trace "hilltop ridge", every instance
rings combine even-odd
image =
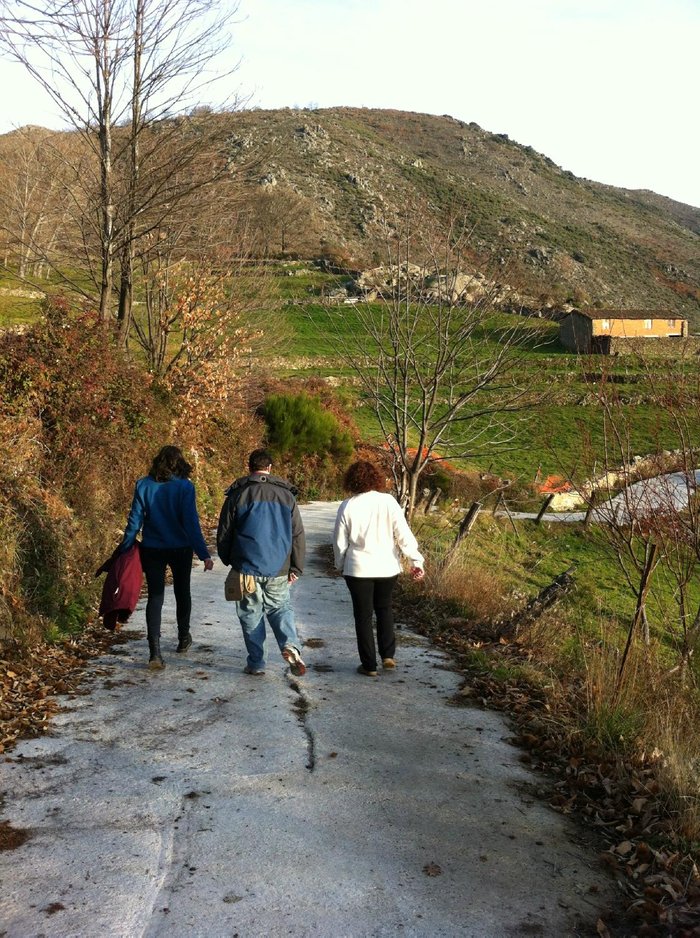
[[[234,226],[242,218],[253,238],[253,252],[268,257],[326,258],[342,266],[362,269],[386,262],[387,232],[398,228],[409,207],[424,236],[444,242],[449,219],[459,216],[470,234],[466,262],[476,271],[508,287],[532,310],[567,306],[672,310],[700,327],[700,209],[650,191],[622,189],[578,177],[533,148],[448,115],[438,116],[394,110],[337,107],[325,109],[244,110],[217,114],[201,108],[188,117],[172,118],[194,134],[204,131],[224,154],[229,172],[200,203],[191,205],[192,221],[206,228],[213,219],[224,228]],[[27,127],[0,137],[0,156],[6,168],[0,181],[0,205],[9,217],[17,198],[6,167],[22,174],[22,148],[55,132]],[[224,186],[239,181],[239,200],[233,208]],[[159,127],[151,129],[156,153]]]
[[[700,316],[700,210],[649,191],[622,189],[580,178],[532,148],[447,115],[441,117],[402,111],[340,107],[314,110],[250,110],[231,115],[233,155],[259,153],[262,169],[255,181],[269,193],[294,193],[307,210],[302,222],[286,230],[284,250],[303,254],[326,248],[358,264],[370,264],[381,255],[385,235],[384,218],[396,216],[409,204],[420,203],[425,230],[438,231],[451,208],[462,208],[473,231],[471,245],[478,266],[504,269],[513,287],[549,303],[674,309],[696,319]]]

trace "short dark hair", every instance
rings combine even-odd
[[[263,448],[257,449],[250,453],[248,461],[249,469],[250,473],[267,469],[273,462],[271,454]]]
[[[386,487],[385,476],[375,464],[363,460],[353,463],[346,472],[343,481],[344,489],[353,495],[360,494],[372,490],[384,492]]]
[[[171,477],[189,478],[193,468],[185,459],[180,448],[173,445],[165,445],[155,456],[149,471],[149,475],[158,482],[167,482]]]

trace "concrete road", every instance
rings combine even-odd
[[[499,714],[449,704],[462,682],[446,658],[417,636],[401,631],[397,669],[373,679],[359,676],[349,600],[343,579],[328,577],[314,546],[329,542],[336,505],[315,502],[303,509],[310,544],[308,570],[293,591],[308,673],[295,680],[274,646],[264,678],[243,675],[244,651],[234,605],[223,600],[224,567],[193,572],[193,648],[185,659],[176,656],[173,599],[168,595],[164,619],[166,671],[148,673],[145,637],[129,643],[96,662],[92,694],[67,700],[44,738],[23,742],[0,763],[1,819],[31,832],[24,846],[0,853],[0,935],[8,938],[114,936],[160,938],[299,936],[346,938],[365,936],[549,936],[553,938],[589,934],[605,897],[604,877],[593,854],[578,846],[567,821],[526,794],[535,778],[518,763],[518,752],[504,741],[510,733]],[[138,608],[131,625],[143,629],[143,607]]]
[[[690,473],[678,472],[664,474],[632,483],[624,490],[591,511],[590,522],[598,524],[610,524],[629,525],[632,519],[643,519],[659,513],[666,516],[674,517],[686,510],[700,483],[700,469]],[[579,523],[585,521],[586,511],[560,511],[558,512],[545,512],[539,520],[547,522]],[[538,512],[498,511],[496,516],[521,520],[538,518]]]

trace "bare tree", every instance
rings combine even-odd
[[[662,360],[652,355],[637,355],[633,362],[637,377],[636,391],[657,404],[665,423],[665,440],[675,439],[674,450],[664,449],[658,440],[654,452],[640,456],[633,445],[635,412],[629,408],[617,385],[609,379],[610,362],[599,358],[599,379],[594,391],[603,418],[602,441],[594,456],[599,469],[588,484],[578,487],[589,501],[591,519],[599,524],[599,531],[612,550],[635,603],[618,669],[617,692],[621,688],[629,655],[637,632],[649,643],[648,596],[654,592],[652,580],[670,584],[669,593],[674,599],[680,660],[678,669],[684,676],[700,632],[700,605],[694,613],[691,607],[693,592],[691,588],[700,570],[700,504],[697,497],[700,386],[697,365],[691,356],[684,356],[684,347],[679,343],[677,357]]]
[[[124,208],[119,229],[120,255],[120,288],[118,317],[123,338],[128,333],[133,297],[133,267],[137,240],[162,227],[171,213],[194,191],[201,193],[230,171],[224,144],[228,131],[227,124],[197,106],[205,87],[230,76],[236,67],[212,72],[211,66],[230,41],[226,26],[236,12],[237,4],[220,0],[134,0],[130,131],[119,159],[123,162],[124,193],[122,203]],[[194,113],[187,119],[172,117],[192,109]],[[227,101],[228,109],[239,106],[238,98]]]
[[[0,0],[0,46],[26,69],[52,99],[65,122],[79,132],[93,157],[91,172],[82,175],[83,191],[88,194],[86,219],[94,225],[99,257],[96,274],[101,319],[107,320],[112,314],[115,257],[121,259],[123,280],[120,304],[122,320],[127,320],[131,301],[132,246],[142,214],[157,204],[161,218],[177,197],[177,187],[165,185],[166,171],[156,172],[157,182],[142,186],[148,162],[158,162],[163,148],[142,149],[144,131],[155,124],[168,121],[196,105],[203,90],[214,79],[208,67],[228,43],[227,24],[238,6],[226,0],[41,0]],[[217,73],[216,80],[229,73]]]
[[[134,316],[133,325],[135,337],[145,356],[149,371],[185,404],[189,401],[200,413],[210,405],[216,410],[227,400],[261,333],[256,327],[256,316],[264,297],[264,273],[260,265],[250,264],[240,254],[235,263],[229,265],[169,260],[168,245],[161,243],[159,251],[153,251],[140,259],[149,266],[144,281],[144,309]]]
[[[254,231],[261,255],[268,257],[279,251],[283,254],[287,251],[290,239],[297,245],[310,245],[314,242],[311,233],[314,229],[313,210],[310,202],[290,188],[278,186],[259,187],[247,200],[251,218],[251,226]]]
[[[0,150],[0,227],[5,234],[6,248],[5,266],[13,262],[20,278],[24,279],[31,275],[37,276],[37,267],[58,236],[61,225],[60,187],[66,182],[61,171],[62,165],[53,148],[50,132],[34,128],[23,128],[4,138]]]
[[[469,236],[462,219],[456,218],[440,245],[423,244],[412,226],[415,217],[411,215],[387,240],[388,264],[378,272],[367,299],[357,303],[352,311],[329,302],[324,308],[323,325],[334,337],[338,352],[357,377],[373,409],[393,459],[393,471],[398,497],[410,518],[415,507],[421,476],[431,459],[482,457],[514,440],[516,416],[535,403],[535,393],[520,364],[522,348],[536,333],[526,320],[496,312],[494,306],[500,287],[477,274],[465,273]],[[347,317],[353,318],[353,329],[347,328]]]
[[[90,277],[96,252],[84,242],[86,231],[84,221],[89,205],[82,180],[90,171],[82,139],[75,134],[55,132],[35,127],[25,127],[3,137],[0,143],[0,228],[5,234],[5,266],[11,266],[20,278],[36,285],[51,271],[62,271],[63,280],[80,293],[84,290],[85,274],[72,281],[70,271],[81,269]]]

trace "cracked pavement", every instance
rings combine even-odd
[[[307,571],[292,590],[308,672],[302,679],[292,677],[272,638],[265,677],[244,676],[245,652],[234,606],[222,597],[226,567],[193,570],[193,647],[185,658],[175,655],[174,603],[169,589],[162,623],[166,671],[148,672],[145,634],[95,662],[90,694],[66,699],[44,738],[22,742],[0,762],[1,819],[31,834],[18,849],[0,852],[0,935],[4,938],[112,936],[257,938],[261,936],[469,936],[473,938],[530,935],[561,937],[591,934],[601,906],[610,902],[594,853],[579,844],[575,827],[526,793],[537,778],[520,764],[500,714],[449,703],[462,682],[446,657],[409,631],[400,631],[396,670],[372,679],[359,676],[350,602],[343,579],[328,576],[315,547],[329,543],[337,504],[318,502],[302,507],[308,541]],[[144,630],[143,602],[128,627]]]

